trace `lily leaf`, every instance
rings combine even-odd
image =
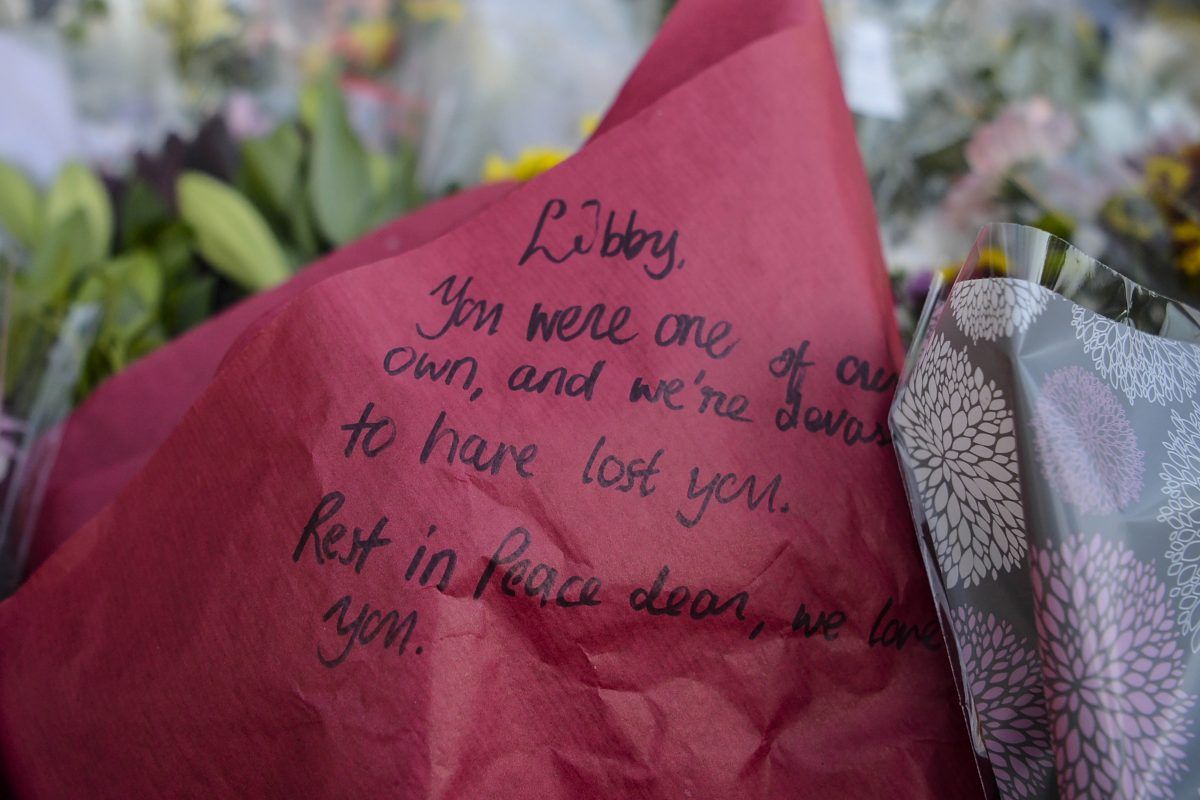
[[[308,195],[318,227],[325,238],[337,245],[342,245],[358,237],[367,229],[372,205],[372,184],[367,152],[351,127],[341,92],[331,74],[323,78],[318,96],[318,106],[313,135],[313,151],[308,176]]]
[[[85,262],[98,262],[108,254],[113,233],[113,212],[108,195],[101,181],[84,165],[77,163],[69,163],[60,171],[48,193],[45,212],[48,226],[53,226],[74,212],[79,211],[85,219],[89,237],[89,242],[85,255]]]
[[[50,225],[36,246],[29,268],[18,273],[14,301],[19,301],[17,310],[30,310],[36,306],[64,305],[75,279],[87,265],[94,262],[94,242],[91,226],[82,209],[74,209]]]
[[[186,171],[177,182],[177,196],[182,217],[193,230],[199,252],[217,271],[242,287],[254,291],[265,289],[286,280],[290,273],[284,254],[265,220],[247,199],[233,188],[202,173]]]
[[[295,205],[297,192],[300,188],[304,151],[304,144],[294,123],[283,123],[267,136],[244,141],[242,145],[242,159],[250,186],[255,194],[259,195],[272,211],[280,216],[286,216],[289,209]]]
[[[37,241],[39,229],[40,200],[36,189],[30,180],[18,169],[0,161],[0,226],[14,239],[26,249],[32,249]]]
[[[154,191],[149,184],[139,178],[135,178],[125,191],[121,201],[120,210],[119,240],[123,248],[128,249],[150,245],[158,231],[171,220],[171,212],[167,205]]]

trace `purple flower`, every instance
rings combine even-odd
[[[1009,622],[969,607],[953,609],[951,618],[964,673],[981,736],[999,788],[1005,800],[1024,800],[1038,795],[1042,790],[1052,762],[1040,663],[1034,648],[1024,637],[1018,637]]]
[[[1109,514],[1125,508],[1137,499],[1143,486],[1144,454],[1139,448],[1125,409],[1114,391],[1099,378],[1080,367],[1070,366],[1052,372],[1043,382],[1036,406],[1033,423],[1038,454],[1046,480],[1070,503],[1086,513]]]
[[[1078,535],[1057,546],[1031,547],[1031,576],[1059,791],[1064,798],[1172,798],[1172,785],[1187,768],[1185,748],[1189,740],[1188,717],[1197,699],[1182,688],[1185,661],[1166,594],[1151,565],[1137,560],[1127,545]]]

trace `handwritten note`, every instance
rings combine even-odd
[[[976,783],[884,422],[899,355],[866,190],[823,29],[816,18],[746,47],[613,129],[576,157],[424,248],[329,279],[297,297],[239,349],[147,467],[113,505],[79,533],[0,612],[0,743],[17,785],[33,794],[141,795],[170,792],[183,775],[210,789],[251,795],[476,797],[515,793],[539,797],[966,796]]]

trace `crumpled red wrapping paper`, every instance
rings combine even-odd
[[[304,289],[329,276],[413,249],[452,229],[474,213],[509,193],[512,183],[480,186],[419,210],[316,262],[276,289],[253,296],[145,358],[105,383],[77,409],[64,426],[59,456],[48,479],[44,505],[30,550],[28,568],[31,572],[84,523],[103,508],[141,468],[207,386],[226,352],[241,338],[257,330],[272,313]],[[669,20],[606,114],[594,136],[601,135],[692,75],[763,36],[813,17],[811,6],[799,0],[763,0],[753,14],[729,13],[724,0],[688,0]]]
[[[131,480],[210,383],[225,353],[243,334],[260,326],[260,320],[308,287],[329,276],[416,247],[455,227],[459,222],[511,191],[510,183],[483,186],[449,198],[407,216],[301,270],[294,278],[273,290],[254,295],[137,362],[99,387],[65,422],[58,456],[47,483],[45,498],[30,550],[28,569],[32,571],[48,558],[68,537],[106,505]]]
[[[767,4],[757,22],[735,3],[685,0],[616,105],[605,132],[561,167],[489,204],[450,233],[397,257],[345,272],[303,290],[237,343],[189,411],[114,501],[66,541],[0,610],[0,759],[17,797],[261,796],[266,797],[968,797],[979,787],[884,425],[899,350],[864,177],[817,2]],[[665,66],[689,51],[709,59],[686,71]]]

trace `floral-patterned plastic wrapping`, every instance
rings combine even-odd
[[[1196,798],[1200,789],[1200,313],[1142,288],[1046,232],[1014,225],[985,227],[956,282],[931,291],[891,413],[894,440],[985,787],[990,796],[1013,800],[1032,798]]]

